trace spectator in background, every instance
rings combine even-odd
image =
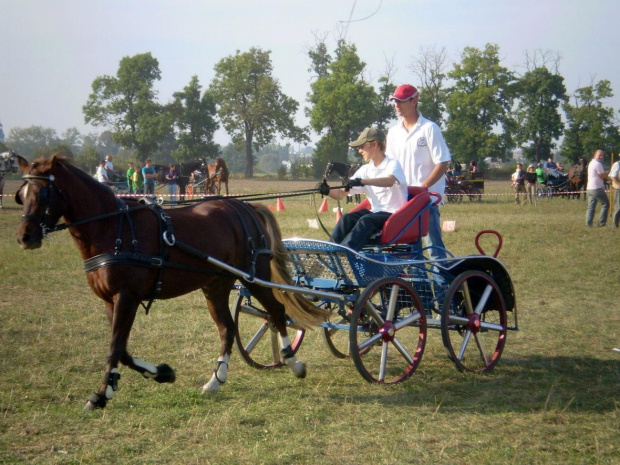
[[[604,155],[603,150],[596,150],[588,166],[588,174],[586,190],[588,198],[588,205],[586,215],[586,227],[592,227],[597,201],[601,203],[601,210],[598,222],[598,227],[604,227],[606,223],[609,206],[609,201],[605,192],[604,183],[608,176],[605,172],[602,163]]]
[[[143,189],[144,185],[143,181],[143,177],[140,169],[135,169],[135,170],[132,177],[134,190],[134,193],[139,195],[143,193]]]
[[[547,161],[546,163],[545,161],[544,167],[545,171],[556,170],[557,168],[557,166],[552,157],[549,157]]]
[[[543,168],[543,164],[539,162],[535,171],[537,175],[537,182],[542,186],[546,186],[546,174]]]
[[[96,177],[99,182],[108,185],[110,184],[110,180],[108,174],[108,170],[107,172],[105,160],[102,160],[97,168],[96,173]]]
[[[612,181],[612,185],[614,189],[614,206],[613,221],[613,225],[617,228],[619,227],[620,219],[620,160],[613,164],[608,177]]]
[[[526,193],[523,204],[524,205],[529,201],[530,205],[536,206],[537,204],[536,190],[537,174],[534,165],[530,164],[527,170],[524,175],[525,187]]]
[[[564,173],[564,168],[562,163],[560,162],[558,162],[557,165],[557,171],[563,173]]]
[[[166,173],[165,177],[168,187],[169,199],[172,204],[175,205],[177,200],[176,196],[178,189],[177,182],[178,174],[176,168],[174,164],[170,164],[169,169]]]
[[[134,187],[133,175],[135,172],[135,167],[133,163],[129,163],[128,168],[126,172],[126,181],[128,188],[129,194],[133,194],[136,190]]]
[[[114,181],[116,179],[116,175],[114,171],[114,167],[112,161],[113,159],[111,155],[106,155],[105,160],[105,169],[107,170],[108,178],[110,181]]]
[[[477,163],[475,160],[471,160],[470,163],[470,170],[469,170],[472,174],[477,172]]]
[[[512,181],[512,185],[515,192],[515,202],[518,206],[520,203],[520,193],[525,193],[525,188],[524,183],[525,177],[525,173],[522,168],[522,163],[517,163],[515,172],[511,176]]]
[[[155,186],[156,170],[152,165],[150,159],[145,160],[145,166],[141,169],[144,185],[144,191],[145,195],[154,195]]]

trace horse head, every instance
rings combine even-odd
[[[50,229],[55,226],[64,212],[64,194],[56,182],[59,172],[63,170],[64,157],[54,156],[51,160],[39,159],[30,164],[22,157],[18,157],[18,166],[23,175],[24,182],[15,195],[15,200],[18,205],[22,205],[22,213],[16,239],[23,249],[35,249],[41,247],[42,240]]]

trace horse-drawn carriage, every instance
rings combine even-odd
[[[428,232],[428,210],[440,197],[418,187],[405,207],[393,214],[375,243],[358,252],[343,246],[318,240],[293,238],[282,240],[275,218],[268,208],[231,198],[205,199],[187,207],[167,210],[132,199],[118,200],[111,191],[59,157],[30,164],[20,159],[24,183],[15,196],[25,211],[16,236],[24,249],[38,248],[47,233],[68,228],[85,258],[84,264],[90,286],[104,302],[113,330],[106,376],[99,390],[88,401],[86,409],[103,408],[115,393],[120,379],[119,362],[159,382],[174,382],[175,373],[167,364],[155,365],[131,356],[126,348],[132,323],[141,302],[148,309],[153,300],[176,297],[202,288],[222,341],[218,364],[203,391],[217,391],[227,378],[229,357],[235,340],[243,359],[259,368],[287,365],[297,377],[305,377],[305,366],[295,355],[309,327],[319,326],[330,350],[338,357],[351,357],[361,375],[368,381],[389,384],[399,383],[412,375],[422,360],[428,329],[439,328],[448,354],[459,370],[487,372],[498,363],[505,345],[507,330],[517,330],[516,300],[509,274],[496,257],[501,247],[501,236],[495,232],[499,242],[494,256],[484,255],[477,236],[474,243],[482,254],[431,261],[424,258],[419,239]],[[239,279],[233,314],[229,311],[229,297]],[[62,216],[68,224],[57,224]]]
[[[467,197],[471,201],[481,202],[484,191],[484,174],[481,172],[473,172],[458,174],[452,172],[446,175],[446,193],[447,201],[451,203],[461,203],[464,197]]]
[[[569,175],[570,174],[555,170],[550,170],[545,173],[545,184],[540,184],[537,188],[537,197],[546,197],[550,199],[559,195],[563,197],[567,196],[571,190],[571,186],[569,180]]]

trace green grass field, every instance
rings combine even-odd
[[[86,285],[81,259],[67,232],[56,233],[37,251],[21,251],[14,238],[21,210],[8,198],[0,218],[0,463],[71,464],[494,464],[620,464],[620,354],[611,350],[620,346],[620,269],[617,264],[620,231],[610,228],[585,229],[585,201],[558,199],[540,201],[537,207],[514,205],[507,182],[487,182],[483,202],[442,206],[442,220],[456,220],[456,231],[444,234],[446,245],[456,255],[475,254],[474,237],[480,229],[498,229],[505,243],[499,257],[511,273],[516,292],[520,331],[509,332],[503,356],[494,371],[483,376],[458,372],[445,354],[439,330],[429,330],[429,339],[420,368],[406,383],[388,387],[366,384],[350,360],[332,357],[317,331],[308,333],[298,355],[308,366],[308,378],[299,381],[286,370],[259,371],[246,365],[236,351],[232,355],[228,382],[217,395],[200,395],[201,387],[209,378],[218,354],[219,339],[200,292],[155,304],[148,315],[138,314],[130,341],[131,354],[154,363],[169,363],[177,372],[177,383],[162,385],[144,379],[137,373],[121,367],[120,389],[105,410],[83,413],[84,400],[101,384],[110,335],[102,305]],[[284,199],[286,211],[276,212],[284,236],[326,238],[321,231],[308,228],[307,219],[315,218],[310,196]],[[232,180],[230,193],[281,192],[311,187],[314,183],[270,182]],[[335,225],[334,200],[329,201],[329,212],[319,215],[329,230]],[[13,193],[18,183],[12,181],[4,192]],[[484,246],[491,252],[495,247],[490,239]]]

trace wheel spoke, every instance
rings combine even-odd
[[[480,315],[485,308],[492,291],[493,291],[493,287],[491,285],[487,285],[483,293],[477,306],[476,305],[475,314]]]
[[[381,361],[380,362],[379,380],[380,382],[384,382],[385,381],[386,371],[387,361],[388,349],[388,345],[385,341],[382,345]]]
[[[269,329],[269,325],[266,320],[263,325],[257,331],[252,338],[244,348],[247,353],[250,355],[256,346],[262,339],[264,335]]]
[[[400,354],[404,357],[406,361],[410,364],[414,363],[414,359],[409,353],[399,340],[396,338],[394,338],[393,343],[397,349]]]
[[[388,309],[386,317],[387,321],[393,321],[395,313],[396,306],[398,299],[400,288],[398,285],[393,285],[391,291],[388,305]]]
[[[383,326],[385,322],[374,306],[372,302],[368,301],[365,305],[364,308],[379,326]]]

